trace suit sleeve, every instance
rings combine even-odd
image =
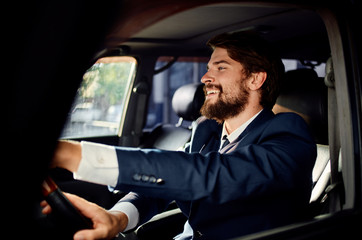
[[[255,139],[248,144],[241,142],[237,143],[229,153],[221,154],[216,151],[203,155],[199,153],[190,153],[154,150],[143,150],[116,148],[119,165],[119,174],[118,183],[116,188],[138,192],[150,197],[188,201],[197,200],[206,197],[221,204],[233,200],[266,195],[297,188],[310,183],[310,178],[316,155],[316,147],[308,132],[306,125],[302,119],[295,115],[283,115],[276,121],[270,121],[260,132]]]

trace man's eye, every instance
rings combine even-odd
[[[219,66],[218,69],[220,71],[225,69],[225,67],[223,67]]]

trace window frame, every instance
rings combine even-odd
[[[101,134],[86,134],[86,131],[81,133],[82,134],[70,135],[71,134],[65,135],[64,132],[70,123],[70,120],[72,116],[72,112],[69,113],[67,122],[63,128],[62,133],[60,139],[88,139],[115,136],[119,137],[122,133],[122,129],[126,116],[125,117],[127,110],[128,106],[134,84],[137,71],[138,60],[134,57],[130,56],[102,56],[97,59],[87,70],[83,75],[83,79],[88,72],[91,68],[97,64],[118,63],[126,62],[131,64],[129,69],[129,73],[127,77],[125,89],[123,99],[122,109],[120,119],[116,120],[117,127],[113,134],[105,134],[107,133]],[[78,94],[75,95],[73,102],[73,106],[77,102]],[[82,85],[83,80],[78,88],[78,92]],[[107,123],[107,120],[103,121]]]

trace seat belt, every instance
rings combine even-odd
[[[325,191],[326,193],[325,197],[329,198],[329,212],[333,213],[334,212],[341,210],[344,203],[344,195],[343,180],[341,174],[339,170],[339,158],[341,146],[340,141],[338,113],[338,108],[336,94],[334,72],[332,58],[330,57],[326,64],[326,75],[324,80],[326,85],[328,88],[328,128],[330,160],[331,172],[331,184],[327,187]]]

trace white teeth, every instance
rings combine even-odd
[[[218,93],[221,91],[217,90],[209,90],[211,91],[207,91],[208,96],[210,94]]]

